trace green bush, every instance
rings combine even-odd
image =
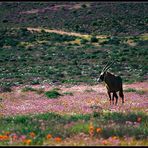
[[[125,89],[124,92],[136,92],[138,94],[144,94],[146,92],[142,90],[138,90],[131,88],[127,88],[129,89]]]
[[[50,91],[45,92],[45,95],[49,98],[56,98],[62,95],[58,92],[54,90],[52,90]]]
[[[65,92],[62,94],[67,95],[73,96],[73,93],[71,92]]]
[[[91,38],[91,42],[98,42],[98,39],[94,36],[92,37]]]
[[[82,4],[81,6],[82,8],[86,8],[88,6],[86,4]]]
[[[36,91],[37,90],[31,87],[24,87],[22,90],[22,92],[32,91]]]
[[[32,85],[40,84],[40,81],[37,79],[33,80],[31,82]]]
[[[120,40],[116,37],[113,36],[108,40],[108,44],[113,44],[117,45],[120,44]]]
[[[10,86],[1,86],[0,88],[0,92],[11,92],[12,90]]]
[[[22,92],[33,91],[37,93],[37,94],[41,94],[45,91],[44,90],[43,88],[34,89],[36,88],[28,87],[24,87],[22,90]]]
[[[88,42],[89,41],[85,39],[81,39],[80,42],[82,44],[84,44]]]

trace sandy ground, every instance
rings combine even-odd
[[[47,29],[43,28],[45,29],[41,28],[35,28],[29,27],[26,29],[30,31],[33,32],[31,31],[41,32],[43,30],[46,32],[51,33],[55,33],[63,35],[67,35],[72,36],[81,37],[84,38],[82,37],[86,38],[91,36],[88,34],[84,34],[73,32],[68,32],[60,30],[52,29]],[[106,38],[109,36],[103,35],[97,35],[96,38]]]

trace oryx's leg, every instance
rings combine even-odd
[[[119,90],[119,95],[122,99],[122,103],[124,103],[124,97],[123,90],[121,90],[120,92]]]
[[[113,92],[114,95],[116,99],[116,101],[115,105],[117,105],[118,101],[118,97],[116,92]]]
[[[111,94],[112,93],[108,92],[108,95],[110,99],[110,106],[111,104]]]
[[[114,104],[114,93],[113,91],[112,100],[112,104]]]

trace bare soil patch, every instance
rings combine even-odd
[[[74,36],[81,37],[84,38],[82,37],[86,38],[91,36],[88,34],[84,34],[73,32],[68,32],[60,30],[52,29],[47,29],[43,28],[45,29],[39,28],[35,28],[29,27],[26,29],[33,32],[34,31],[41,32],[42,30],[46,31],[44,32],[55,33],[63,35],[65,35]],[[96,38],[106,38],[109,36],[103,35],[97,35]]]
[[[40,13],[44,13],[46,11],[50,10],[54,11],[58,11],[58,10],[63,8],[64,9],[79,9],[83,7],[81,5],[83,4],[76,4],[72,3],[70,4],[58,4],[50,6],[40,9],[34,9],[27,11],[20,12],[20,14],[31,14]],[[88,3],[85,5],[88,7],[91,5]]]

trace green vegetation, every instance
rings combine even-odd
[[[91,37],[91,42],[98,42],[98,39],[94,36]]]
[[[33,91],[37,93],[38,94],[44,93],[44,89],[42,88],[34,89],[36,88],[28,87],[24,87],[23,89],[22,87],[22,92]]]
[[[1,131],[5,132],[16,133],[18,136],[25,135],[30,139],[29,133],[34,131],[35,135],[35,138],[33,138],[31,144],[36,145],[42,145],[45,139],[47,134],[51,134],[54,137],[61,137],[63,140],[71,135],[74,135],[80,133],[84,133],[89,135],[90,122],[91,124],[92,122],[94,129],[94,138],[95,137],[100,139],[100,136],[104,138],[108,138],[112,136],[116,136],[120,138],[122,138],[125,136],[133,137],[137,139],[138,140],[146,139],[148,135],[147,122],[148,124],[148,116],[145,114],[141,112],[132,112],[127,114],[110,112],[101,112],[103,113],[98,113],[98,116],[92,114],[82,115],[76,115],[70,116],[66,115],[62,116],[57,114],[51,113],[36,115],[17,116],[13,117],[4,117],[0,118],[1,123],[0,130]],[[100,128],[102,132],[98,133],[95,130],[95,129]],[[0,142],[0,144],[2,144],[9,145],[6,140],[5,142]],[[142,120],[138,121],[139,117]]]
[[[65,92],[62,94],[67,95],[73,96],[73,93],[71,92]]]
[[[58,92],[54,90],[52,90],[50,91],[45,92],[45,95],[49,98],[56,98],[62,95]]]
[[[115,64],[110,68],[110,71],[121,76],[124,82],[130,82],[141,81],[146,80],[148,65],[147,67],[148,52],[146,44],[138,44],[143,40],[143,36],[129,37],[115,37],[111,37],[100,39],[94,44],[91,40],[86,43],[71,44],[77,40],[81,40],[81,38],[77,37],[44,32],[36,32],[32,33],[24,28],[16,29],[10,28],[12,29],[0,29],[0,35],[4,37],[1,38],[0,63],[0,72],[1,86],[6,86],[11,87],[12,85],[29,84],[40,84],[43,82],[52,84],[57,83],[59,84],[64,83],[69,83],[76,84],[84,82],[90,84],[96,84],[96,79],[99,75],[102,69],[108,61],[115,60]],[[135,42],[136,43],[133,47],[129,43],[128,40]],[[15,39],[15,45],[13,44]]]
[[[148,4],[146,3],[100,3],[92,2],[85,4],[67,2],[58,3],[56,2],[48,3],[28,2],[17,3],[19,2],[1,2],[0,7],[0,37],[1,35],[0,44],[0,87],[5,86],[11,87],[12,85],[29,84],[35,85],[44,82],[52,84],[57,83],[59,84],[64,83],[69,83],[76,84],[84,82],[90,84],[94,84],[98,83],[95,81],[102,69],[108,61],[115,60],[115,64],[109,69],[116,74],[118,74],[123,78],[124,82],[131,83],[137,81],[142,81],[147,79],[148,64],[147,66],[148,55],[147,44],[148,40],[146,23],[148,19],[146,15]],[[89,34],[91,37],[78,37],[65,35],[61,35],[54,33],[47,33],[43,28],[55,29]],[[27,30],[27,27],[42,27],[42,32],[31,32]],[[108,35],[108,37],[102,38],[95,37],[98,35]],[[57,5],[56,14],[54,9]],[[47,7],[51,8],[44,11]]]
[[[36,88],[25,86],[27,87],[22,88],[22,92],[26,92],[31,91],[38,93],[36,94],[40,94],[44,93],[46,97],[47,96],[49,98],[56,98],[62,95],[68,95],[73,96],[73,93],[71,92],[63,92],[62,94],[58,92],[60,89],[61,88],[54,88],[50,91],[47,91],[45,92],[44,88]]]
[[[5,85],[1,87],[0,88],[0,92],[11,92],[12,90],[10,86]]]
[[[36,89],[31,87],[26,87],[22,89],[22,92],[32,91],[36,91]]]
[[[29,84],[33,84],[33,85],[42,83],[43,81],[51,84],[58,83],[58,84],[65,83],[69,83],[76,84],[84,82],[90,84],[97,84],[96,79],[101,71],[108,61],[115,60],[115,64],[109,69],[113,72],[120,75],[126,83],[146,80],[148,68],[147,62],[148,58],[146,26],[148,20],[146,15],[148,3],[98,3],[94,2],[83,4],[76,2],[73,3],[69,2],[62,2],[62,4],[57,2],[52,3],[36,2],[25,2],[20,3],[16,2],[2,2],[0,5],[0,37],[1,35],[0,42],[0,87],[5,86],[11,87],[12,85]],[[78,37],[45,32],[44,28],[53,29],[83,33],[91,36],[88,37]],[[40,27],[42,28],[41,32],[31,32],[27,30],[27,27]],[[108,35],[103,38],[98,38],[99,35]],[[54,10],[56,5],[59,9]],[[51,9],[46,10],[47,6]]]
[[[127,88],[129,89],[125,89],[124,92],[136,92],[137,94],[141,94],[141,95],[145,93],[145,91],[141,90],[134,89],[132,88]]]

